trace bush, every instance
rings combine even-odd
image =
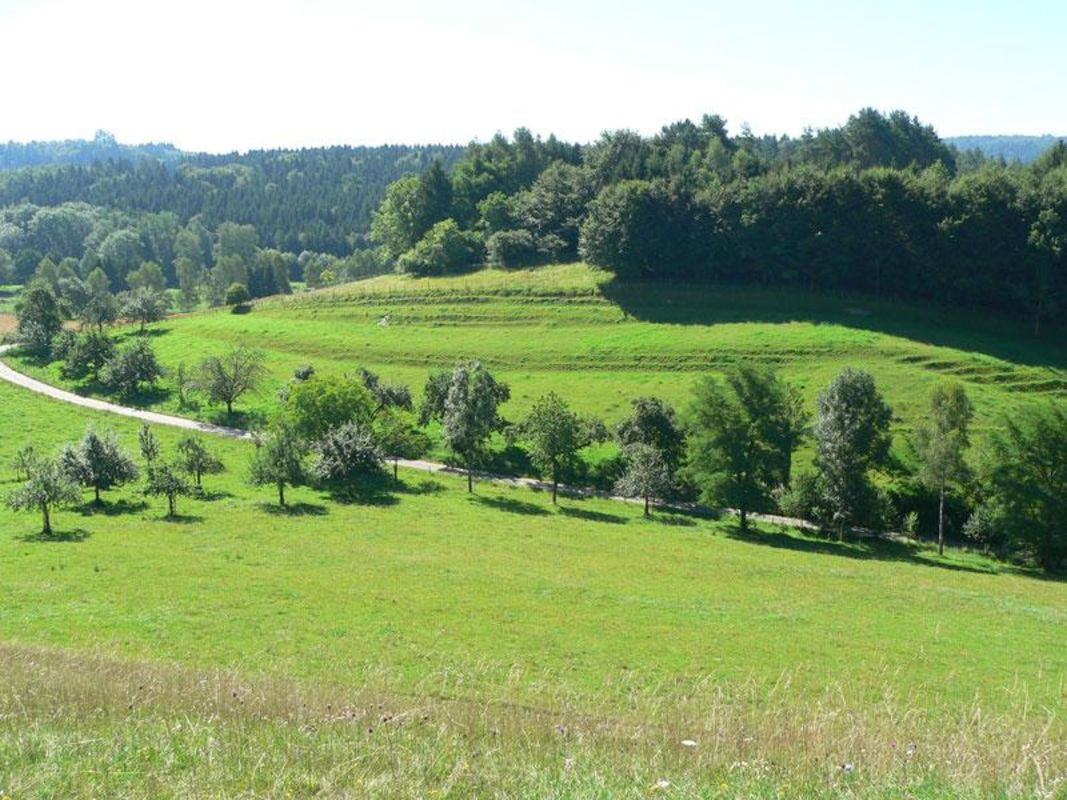
[[[227,290],[225,296],[225,304],[236,307],[249,303],[251,299],[248,289],[244,284],[235,282],[230,285]]]
[[[381,473],[384,454],[370,426],[357,422],[350,422],[328,431],[313,447],[318,456],[311,469],[315,477],[326,484],[350,484],[358,480],[376,476]]]
[[[796,476],[789,487],[780,487],[774,493],[778,508],[783,515],[815,522],[820,520],[824,514],[822,503],[822,488],[820,478],[816,473],[808,472]]]
[[[490,236],[486,243],[487,259],[490,264],[506,268],[510,268],[535,265],[542,260],[535,238],[528,230],[522,229],[498,231]]]
[[[462,231],[454,220],[446,219],[434,225],[415,246],[400,257],[397,264],[400,271],[420,276],[431,275],[456,274],[470,268],[479,262],[479,243],[476,235],[469,232]]]

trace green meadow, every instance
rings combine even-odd
[[[461,477],[402,471],[401,480],[347,503],[307,488],[292,491],[292,510],[280,514],[271,491],[245,485],[249,443],[211,439],[229,472],[205,478],[205,497],[179,499],[179,519],[165,520],[165,503],[130,487],[107,493],[105,509],[86,504],[55,514],[56,537],[41,539],[37,515],[0,512],[0,778],[12,797],[302,796],[831,797],[1054,796],[1066,772],[1067,592],[1063,584],[971,554],[897,542],[830,542],[766,524],[743,536],[732,521],[664,513],[645,521],[639,507],[609,501],[564,499],[557,510],[543,493],[483,483],[468,497]],[[88,424],[113,429],[136,452],[136,422],[86,411],[0,384],[0,492],[15,486],[9,459],[27,441],[47,451],[79,436]],[[179,433],[157,429],[166,451]]]
[[[154,326],[152,340],[163,363],[172,370],[241,343],[263,350],[272,378],[237,407],[252,419],[269,415],[276,406],[277,388],[303,363],[323,373],[341,373],[365,366],[420,392],[428,373],[466,357],[478,357],[512,386],[512,400],[502,409],[507,417],[519,418],[541,394],[556,390],[578,410],[614,421],[627,414],[630,398],[651,393],[684,408],[697,378],[743,360],[772,364],[801,388],[809,403],[844,365],[861,366],[871,371],[894,410],[898,443],[924,412],[930,388],[945,377],[963,382],[976,406],[978,437],[1002,418],[1038,404],[1067,397],[1067,341],[1060,332],[1036,340],[1027,333],[1025,323],[861,297],[736,288],[617,284],[609,273],[579,263],[518,271],[489,270],[447,278],[380,277],[328,289],[257,301],[249,314],[234,314],[225,309],[178,315]],[[57,363],[46,367],[23,359],[19,368],[65,386]],[[177,409],[176,393],[163,391],[141,399],[140,404],[172,412]],[[220,408],[193,407],[181,412],[221,422]],[[101,388],[84,382],[72,386],[83,393],[101,394]]]

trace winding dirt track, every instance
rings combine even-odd
[[[212,424],[182,417],[129,407],[89,397],[85,397],[38,380],[19,372],[0,360],[0,379],[51,398],[93,410],[112,413],[152,423],[237,439],[252,439],[252,434],[245,430]],[[474,476],[480,480],[543,491],[551,491],[551,483],[537,479],[476,472]],[[641,499],[624,497],[584,487],[574,487],[561,484],[557,489],[561,495],[576,497],[592,497],[630,503],[642,503]],[[465,472],[443,463],[422,460],[398,459],[399,466],[430,472],[465,474]],[[656,507],[694,513],[712,514],[735,513],[727,509],[716,510],[690,503],[673,503],[655,500]],[[811,529],[817,527],[803,519],[752,513],[751,518],[771,523]],[[0,357],[14,346],[0,345]]]

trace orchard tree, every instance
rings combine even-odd
[[[198,367],[195,384],[198,389],[208,396],[210,402],[225,404],[228,416],[232,416],[234,402],[247,392],[253,390],[267,373],[262,352],[238,346],[221,357],[215,356],[203,360]]]
[[[627,447],[624,453],[625,471],[615,484],[615,491],[625,497],[644,498],[644,516],[650,516],[650,500],[655,497],[662,497],[668,494],[673,488],[672,472],[661,451],[654,446],[642,443],[636,443]]]
[[[173,518],[176,514],[176,504],[178,496],[190,496],[193,492],[193,488],[184,477],[181,465],[176,463],[158,462],[148,470],[146,486],[144,490],[145,494],[152,496],[165,496],[168,503],[168,517]]]
[[[33,284],[23,292],[16,306],[17,325],[16,330],[16,337],[19,342],[32,352],[45,353],[49,351],[53,338],[62,330],[62,319],[58,302],[50,289],[40,284]]]
[[[113,340],[107,335],[97,331],[88,331],[75,336],[65,350],[63,357],[65,361],[62,371],[66,377],[81,378],[91,374],[94,381],[99,381],[100,372],[115,355],[115,346]]]
[[[70,479],[58,459],[35,459],[29,466],[27,478],[23,485],[9,494],[7,501],[9,508],[18,511],[39,511],[42,515],[43,521],[42,534],[48,536],[52,535],[51,514],[55,507],[78,502],[81,497],[81,491],[75,482]]]
[[[741,529],[746,529],[748,512],[767,503],[774,488],[782,484],[798,440],[796,432],[799,417],[790,390],[770,370],[744,364],[729,370],[724,381],[710,377],[698,385],[690,412],[688,444],[688,470],[700,489],[702,501],[712,505],[724,504],[739,510]]]
[[[201,437],[194,435],[186,435],[177,444],[178,458],[177,463],[189,474],[194,477],[195,485],[199,491],[202,487],[202,475],[207,474],[219,474],[225,471],[225,466],[221,460],[208,449]]]
[[[122,316],[139,323],[139,331],[143,333],[147,325],[163,319],[166,313],[167,303],[164,295],[147,287],[142,287],[126,293],[123,297],[122,310]]]
[[[914,444],[922,463],[921,480],[938,492],[938,553],[944,554],[944,502],[946,489],[953,484],[965,481],[969,475],[969,470],[964,458],[964,453],[969,446],[969,426],[973,416],[973,408],[963,387],[958,384],[936,386],[932,393],[927,415],[920,424],[915,433]]]
[[[843,537],[844,527],[870,512],[873,505],[874,491],[868,474],[870,469],[885,462],[889,451],[891,410],[878,391],[871,373],[847,367],[818,395],[815,427],[816,453],[815,464],[822,477],[826,505],[832,511],[839,538]]]
[[[138,477],[138,470],[131,456],[119,443],[113,431],[100,436],[91,426],[77,445],[68,444],[61,453],[60,461],[69,478],[84,487],[94,489],[95,505],[102,505],[101,493],[134,480]]]
[[[1003,511],[999,518],[1012,542],[1031,553],[1041,568],[1052,571],[1067,566],[1067,409],[1051,404],[1043,409],[1024,416],[1006,419],[1001,432],[992,436],[992,457],[989,461],[986,480],[996,502]]]
[[[272,485],[276,487],[280,506],[286,506],[285,493],[285,485],[296,486],[303,484],[306,478],[304,462],[308,452],[308,447],[291,422],[283,418],[275,422],[262,440],[257,442],[257,447],[250,463],[249,479],[253,485]]]
[[[432,419],[440,420],[446,446],[463,462],[467,472],[469,493],[473,491],[473,469],[484,457],[491,433],[502,430],[505,424],[498,412],[499,405],[509,399],[510,391],[507,385],[496,380],[485,366],[476,360],[460,361],[452,371],[431,375],[426,385],[420,419],[423,424]]]
[[[153,464],[160,455],[160,448],[158,440],[148,423],[144,423],[139,431],[138,438],[140,452],[146,463],[146,467],[150,470]]]
[[[552,483],[552,502],[556,505],[559,480],[561,470],[575,464],[580,450],[596,441],[601,441],[608,436],[602,423],[594,420],[584,420],[572,411],[563,399],[551,391],[537,400],[525,419],[509,431],[509,435],[521,439],[527,444],[532,462],[543,475],[547,474]]]
[[[298,434],[310,441],[321,439],[329,430],[351,422],[357,422],[365,426],[370,425],[375,413],[376,400],[359,379],[347,376],[325,376],[312,374],[309,378],[295,380],[288,385],[285,406],[285,414],[294,426]]]
[[[664,461],[672,471],[678,467],[685,447],[685,436],[674,409],[670,404],[658,398],[652,397],[640,397],[632,400],[632,410],[631,415],[617,425],[615,433],[620,447],[624,449],[636,444],[648,445],[660,451]]]
[[[414,408],[410,388],[402,384],[383,382],[377,374],[365,368],[360,368],[359,373],[364,386],[375,399],[377,406],[375,410],[376,414],[386,409],[398,409],[411,412]]]
[[[110,281],[106,274],[97,266],[87,276],[85,282],[88,297],[84,305],[79,312],[78,317],[83,326],[95,327],[102,332],[103,326],[114,323],[120,315],[120,308],[117,300],[110,290]]]
[[[102,372],[102,379],[105,384],[122,395],[128,397],[135,395],[145,387],[151,387],[164,373],[156,358],[154,350],[147,340],[138,340],[116,353],[107,363]]]
[[[427,434],[418,427],[410,414],[396,407],[388,407],[374,419],[374,430],[384,453],[393,459],[393,481],[398,482],[398,463],[400,459],[419,459],[430,450],[431,442]]]

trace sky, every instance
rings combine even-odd
[[[87,138],[103,128],[125,143],[169,142],[187,150],[214,152],[337,144],[465,143],[524,126],[538,134],[587,143],[605,130],[627,128],[650,134],[671,121],[717,112],[736,134],[745,123],[756,133],[789,133],[841,124],[859,108],[904,109],[946,136],[970,134],[1067,134],[1067,3],[1062,0],[877,0],[758,0],[752,3],[687,0],[444,0],[349,0],[0,0],[0,140]]]

